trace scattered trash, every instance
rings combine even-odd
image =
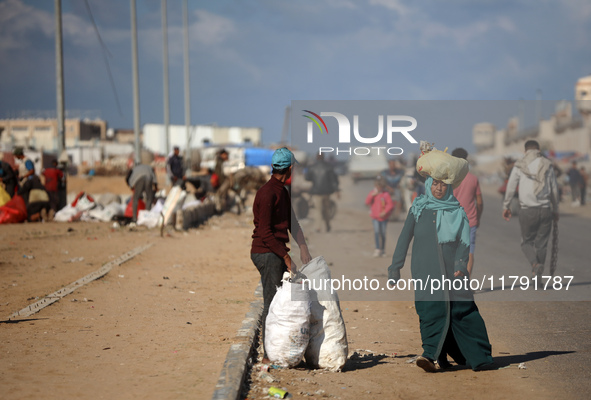
[[[23,255],[23,258],[28,259],[33,259],[36,258],[32,255]]]
[[[169,277],[165,276],[162,278],[165,280],[169,280]]]
[[[185,323],[191,325],[193,324],[190,322]]]
[[[119,278],[124,278],[124,275],[118,275]]]
[[[264,381],[268,383],[276,382],[276,379],[271,375],[265,372],[261,372],[259,375],[259,378]],[[271,394],[270,392],[269,394]]]
[[[288,397],[288,395],[287,391],[284,390],[276,387],[270,387],[268,393],[271,396],[275,398],[279,398],[283,399]]]
[[[190,294],[195,294],[195,292],[193,291],[189,291]]]
[[[268,372],[270,368],[271,367],[267,364],[263,364],[262,366],[261,364],[260,371],[263,372]]]
[[[524,370],[528,368],[526,367],[525,363],[521,363],[518,365],[518,369],[524,369]]]
[[[84,257],[77,257],[64,261],[64,263],[71,263],[80,262],[84,260]]]

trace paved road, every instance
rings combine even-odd
[[[513,364],[525,362],[531,372],[546,377],[551,384],[565,389],[571,398],[586,398],[591,388],[589,367],[591,360],[591,271],[585,254],[590,244],[588,237],[591,220],[563,214],[559,222],[560,249],[557,276],[573,276],[569,289],[565,291],[566,277],[561,290],[520,290],[518,281],[513,290],[509,290],[515,276],[529,277],[530,269],[520,247],[520,234],[517,217],[508,223],[501,218],[501,197],[486,196],[482,224],[478,232],[474,278],[480,281],[485,278],[489,290],[492,275],[494,290],[479,291],[475,296],[492,338],[501,338],[505,355],[496,358],[502,364]],[[350,187],[344,178],[346,189],[339,203],[339,211],[330,235],[312,234],[311,250],[314,256],[323,255],[334,262],[331,278],[374,279],[383,285],[387,279],[386,272],[403,222],[390,223],[388,227],[387,258],[373,259],[373,232],[368,211],[363,206],[363,200],[372,187],[372,182],[364,181]],[[340,300],[407,300],[413,298],[411,292],[367,291],[339,291]],[[402,272],[402,278],[410,278],[409,258]],[[505,290],[501,290],[501,277],[505,277]]]
[[[563,213],[558,224],[559,236],[559,250],[557,276],[574,275],[569,290],[547,292],[547,297],[556,297],[557,293],[563,301],[513,301],[526,296],[499,292],[501,298],[505,296],[508,302],[486,301],[491,292],[475,296],[492,333],[503,336],[515,355],[506,356],[508,362],[530,362],[539,374],[564,385],[571,398],[587,398],[591,387],[591,373],[589,369],[591,361],[591,277],[587,252],[590,246],[589,235],[591,220]],[[506,275],[527,274],[528,264],[520,249],[519,225],[516,217],[507,223],[501,217],[501,197],[485,197],[485,211],[477,242],[477,262],[473,276],[477,279],[484,274]]]

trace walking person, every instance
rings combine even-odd
[[[338,177],[334,171],[333,167],[325,161],[323,154],[318,155],[315,163],[309,167],[305,175],[305,179],[312,182],[312,186],[309,192],[312,196],[315,212],[314,221],[316,228],[316,232],[321,232],[323,228],[323,221],[325,226],[326,232],[330,232],[331,228],[330,224],[330,220],[333,216],[330,207],[334,205],[329,197],[335,192],[339,197],[339,182]]]
[[[481,217],[484,209],[483,200],[478,178],[469,171],[466,176],[459,186],[453,189],[453,193],[466,213],[469,221],[470,231],[470,250],[467,268],[470,277],[472,274],[474,259],[476,232],[480,225]],[[466,150],[462,148],[457,148],[452,151],[452,156],[467,160],[468,154]]]
[[[569,183],[571,189],[572,205],[576,207],[581,205],[581,187],[583,183],[583,179],[577,165],[576,161],[573,161],[570,168],[567,172]]]
[[[583,206],[586,202],[587,186],[589,177],[586,171],[584,166],[580,166],[581,184],[581,200],[580,204]]]
[[[525,155],[515,163],[510,175],[504,200],[502,216],[508,222],[512,216],[510,208],[510,202],[519,184],[519,201],[521,209],[518,216],[521,230],[522,241],[521,248],[531,266],[532,278],[536,276],[540,279],[543,273],[547,250],[547,246],[553,220],[558,221],[559,217],[558,207],[559,199],[557,182],[551,161],[541,155],[539,143],[533,140],[525,142]]]
[[[254,224],[254,229],[252,237],[251,258],[261,276],[264,304],[262,319],[262,339],[264,344],[266,320],[271,302],[282,279],[283,273],[287,271],[295,273],[297,268],[290,256],[287,245],[289,241],[289,231],[300,248],[300,260],[305,264],[309,262],[311,258],[303,233],[291,205],[291,199],[284,185],[291,175],[293,165],[296,161],[290,150],[284,147],[276,150],[272,157],[272,175],[269,181],[258,190],[253,204]],[[266,348],[263,357],[263,363],[269,363]]]
[[[388,161],[388,168],[380,172],[380,176],[385,180],[387,190],[389,191],[394,203],[393,219],[397,220],[402,210],[403,197],[402,194],[402,187],[401,182],[405,175],[405,170],[399,161],[392,159]]]
[[[375,180],[375,188],[366,196],[365,204],[370,207],[370,213],[373,223],[375,242],[375,250],[372,257],[380,257],[385,255],[386,230],[389,217],[394,208],[394,204],[389,193],[386,189],[386,180],[380,176]]]
[[[217,185],[215,188],[215,192],[216,206],[218,213],[222,213],[226,211],[228,200],[228,194],[232,186],[232,181],[231,177],[225,174],[224,170],[223,165],[229,158],[229,152],[225,149],[221,149],[218,153],[216,157],[216,163],[214,169],[214,173],[217,178]]]
[[[429,373],[452,366],[447,359],[447,354],[459,365],[468,365],[474,370],[485,369],[492,364],[491,348],[485,324],[474,301],[472,291],[463,285],[457,291],[455,283],[451,285],[442,285],[440,290],[433,291],[428,288],[430,279],[447,280],[454,282],[468,276],[467,266],[470,240],[469,233],[469,222],[465,212],[453,194],[452,186],[457,186],[463,178],[462,174],[451,170],[450,163],[442,163],[437,169],[444,176],[456,176],[455,180],[439,178],[427,177],[425,183],[425,193],[416,198],[412,205],[397,243],[391,264],[388,270],[389,285],[400,280],[400,271],[404,265],[410,243],[414,240],[412,250],[411,267],[412,279],[426,284],[415,288],[415,308],[419,318],[423,354],[417,358],[416,365]]]

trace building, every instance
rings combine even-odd
[[[12,148],[16,146],[54,152],[58,150],[58,128],[56,119],[28,118],[20,119],[6,119],[0,120],[0,146],[4,148]],[[64,128],[65,132],[65,143],[66,147],[86,146],[91,146],[102,140],[106,140],[107,122],[99,119],[66,119]]]
[[[188,138],[186,126],[182,125],[169,125],[169,149],[176,145],[183,150],[187,147],[188,140],[191,148],[202,148],[211,145],[244,145],[261,146],[262,129],[255,127],[222,127],[214,125],[201,125],[191,126],[189,130],[189,138]],[[143,128],[143,144],[144,148],[158,154],[166,154],[166,139],[165,126],[160,124],[145,124]]]
[[[520,129],[518,119],[512,118],[504,129],[497,129],[492,123],[480,123],[473,126],[473,143],[477,150],[477,156],[482,161],[494,162],[508,156],[517,157],[523,154],[525,141],[532,139],[538,141],[543,151],[555,158],[556,162],[578,160],[587,163],[591,155],[591,76],[580,78],[575,87],[575,98],[578,115],[573,114],[573,104],[564,100],[557,103],[553,114],[549,119],[539,121],[539,125],[529,129]]]

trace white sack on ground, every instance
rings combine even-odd
[[[158,199],[155,205],[149,210],[138,210],[137,226],[145,226],[149,228],[154,228],[158,226],[161,217],[161,213],[163,209],[164,199]]]
[[[309,341],[310,315],[310,307],[309,294],[302,290],[302,284],[289,282],[284,276],[283,284],[278,289],[271,303],[266,321],[265,340],[264,346],[268,357],[271,362],[283,367],[294,367],[302,361]],[[297,300],[292,301],[292,293]]]
[[[331,293],[330,285],[324,290],[314,290],[314,281],[318,289],[321,282],[330,282],[331,276],[327,263],[323,257],[319,256],[303,266],[299,272],[298,277],[309,280],[310,284],[305,286],[310,289],[311,310],[310,329],[310,341],[305,353],[306,362],[311,366],[339,372],[345,364],[348,356],[348,345],[345,326],[342,316],[337,292]]]
[[[88,212],[88,215],[92,218],[103,222],[107,222],[111,221],[114,217],[124,215],[125,210],[123,206],[119,203],[114,202],[102,207],[103,206],[98,206]]]

